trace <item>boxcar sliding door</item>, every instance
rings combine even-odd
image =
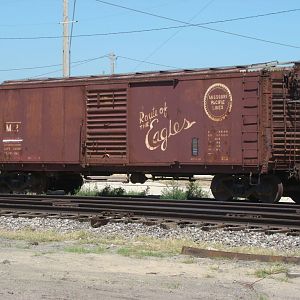
[[[90,165],[97,164],[123,164],[127,162],[127,87],[123,85],[109,86],[100,85],[96,86],[88,86],[86,89],[86,123],[84,149],[85,158],[85,162]]]

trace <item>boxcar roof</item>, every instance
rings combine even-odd
[[[231,73],[244,72],[258,72],[263,70],[278,71],[283,70],[287,70],[291,69],[296,66],[300,67],[300,61],[295,61],[280,63],[276,61],[271,61],[273,62],[260,63],[248,65],[241,65],[225,67],[200,68],[196,69],[165,70],[161,71],[138,72],[134,73],[130,73],[107,75],[98,75],[74,77],[62,78],[64,77],[47,78],[43,78],[31,79],[33,78],[18,80],[11,80],[2,82],[0,86],[25,85],[29,84],[30,85],[45,83],[72,83],[89,82],[91,83],[97,81],[108,81],[112,80],[116,81],[121,80],[133,80],[137,79],[142,80],[152,80],[155,78],[163,79],[164,78],[168,78],[176,76],[180,76],[203,74]]]

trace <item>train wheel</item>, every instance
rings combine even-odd
[[[247,197],[251,202],[256,202],[254,203],[259,202],[259,198],[258,197],[256,194],[251,194],[251,195]]]
[[[0,194],[8,194],[12,193],[12,191],[7,185],[7,184],[2,183],[0,186]]]
[[[51,191],[64,190],[66,194],[75,194],[81,187],[83,183],[82,175],[74,173],[68,173],[66,174],[62,173],[57,175],[57,177],[49,177],[48,180],[48,190]]]
[[[148,178],[144,175],[146,174],[140,173],[132,173],[130,177],[130,181],[135,184],[138,183],[144,184]]]
[[[279,202],[282,196],[283,192],[283,185],[281,181],[277,176],[273,175],[265,175],[267,176],[262,176],[261,179],[260,183],[258,187],[257,195],[259,200],[264,203],[274,203]]]
[[[76,192],[78,192],[83,184],[83,180],[81,175],[79,174],[73,174],[65,176],[64,180],[64,184],[63,188],[66,194],[70,194],[69,193],[72,195],[76,194]]]
[[[230,175],[227,175],[219,174],[214,176],[212,181],[211,184],[211,191],[215,199],[221,201],[229,201],[233,199],[232,193],[230,187],[231,185],[232,187],[232,179]]]

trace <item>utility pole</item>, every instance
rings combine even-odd
[[[63,23],[62,21],[63,29],[63,77],[69,77],[70,75],[70,62],[69,37],[69,28],[68,9],[68,0],[63,0]]]
[[[111,66],[111,74],[114,74],[115,72],[115,66],[117,57],[116,56],[112,51],[109,55],[110,62]]]

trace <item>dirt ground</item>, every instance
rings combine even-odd
[[[214,259],[193,259],[181,255],[168,258],[132,258],[110,253],[92,254],[69,253],[63,250],[67,242],[55,243],[40,243],[36,245],[18,241],[1,240],[0,247],[0,299],[174,299],[300,299],[300,278],[289,279],[283,274],[274,274],[265,278],[259,278],[254,271],[268,269],[272,265],[258,262],[242,262]],[[293,270],[296,266],[288,265],[287,268]]]

